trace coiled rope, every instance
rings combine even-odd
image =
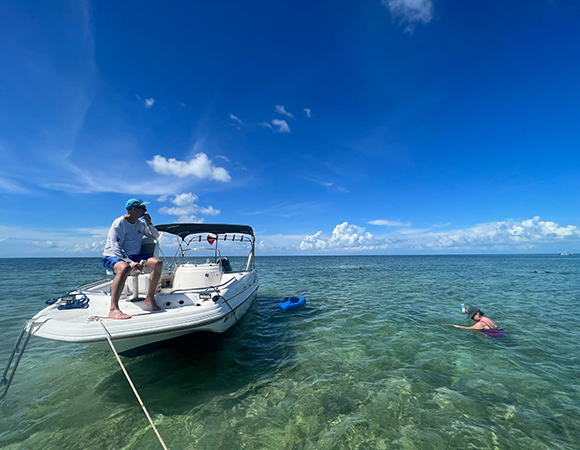
[[[164,450],[168,450],[160,434],[154,424],[147,410],[136,389],[117,352],[111,340],[109,331],[108,331],[103,322],[100,319],[99,322],[105,331],[105,335],[114,354],[126,377],[134,393],[150,423],[158,439]]]

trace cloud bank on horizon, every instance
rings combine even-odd
[[[538,248],[540,244],[549,243],[562,243],[580,240],[580,229],[575,226],[561,226],[551,221],[543,221],[537,216],[533,218],[519,221],[514,220],[493,222],[478,224],[465,230],[455,230],[444,232],[436,232],[428,230],[416,230],[410,229],[380,237],[376,237],[362,227],[351,225],[345,222],[336,226],[329,238],[322,237],[322,231],[305,237],[298,247],[302,250],[341,251],[368,251],[402,249],[414,251],[432,250],[465,251],[486,251],[527,250]],[[391,221],[376,220],[368,223],[376,225],[386,225],[393,226]]]
[[[328,254],[376,254],[467,253],[498,253],[540,251],[543,244],[556,244],[562,249],[571,244],[580,242],[580,228],[572,225],[563,226],[551,221],[544,221],[535,216],[531,219],[498,221],[478,224],[468,228],[445,231],[435,231],[431,229],[412,229],[409,224],[401,224],[401,229],[386,233],[370,233],[366,228],[345,222],[335,226],[331,233],[317,232],[311,235],[268,235],[264,233],[255,233],[261,254],[286,254],[297,255]],[[25,245],[31,248],[34,255],[42,251],[53,250],[59,255],[88,255],[97,256],[102,253],[108,231],[107,227],[96,229],[64,229],[57,232],[39,232],[34,230],[16,229],[0,226],[5,245]],[[221,211],[212,207],[202,207],[196,204],[198,197],[188,192],[171,198],[159,198],[160,203],[168,201],[175,206],[162,206],[158,214],[176,216],[171,222],[196,223],[204,222],[206,217],[218,216]],[[172,248],[176,244],[166,237],[161,243]]]

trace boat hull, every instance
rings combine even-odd
[[[235,317],[230,313],[224,316],[206,323],[200,324],[193,323],[177,330],[165,331],[160,331],[153,334],[149,333],[125,338],[113,338],[112,341],[118,354],[137,348],[159,342],[176,338],[192,333],[203,331],[217,333],[224,333],[237,323],[237,321],[241,321],[250,308],[258,292],[254,292],[240,305],[235,310]],[[110,350],[110,345],[106,339],[87,343],[92,347],[104,350]]]
[[[132,315],[131,319],[123,320],[108,319],[108,310],[110,302],[110,281],[94,286],[87,290],[78,290],[89,297],[89,308],[83,309],[59,310],[57,304],[47,307],[32,318],[39,323],[33,334],[44,338],[72,343],[86,344],[99,349],[111,349],[105,333],[108,333],[117,351],[121,353],[157,342],[163,341],[199,331],[222,333],[229,329],[242,319],[250,308],[257,294],[259,282],[256,272],[252,271],[229,274],[227,279],[221,285],[163,292],[156,294],[156,302],[161,307],[161,311],[151,311],[142,300],[134,301],[127,298],[120,302],[121,309]]]

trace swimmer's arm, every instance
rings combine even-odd
[[[484,325],[482,324],[478,323],[470,327],[468,327],[452,324],[442,324],[445,326],[450,326],[463,329],[467,329],[480,330],[484,328]]]

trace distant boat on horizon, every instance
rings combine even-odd
[[[566,252],[562,252],[558,255],[563,256],[571,256],[574,254],[572,253]]]

